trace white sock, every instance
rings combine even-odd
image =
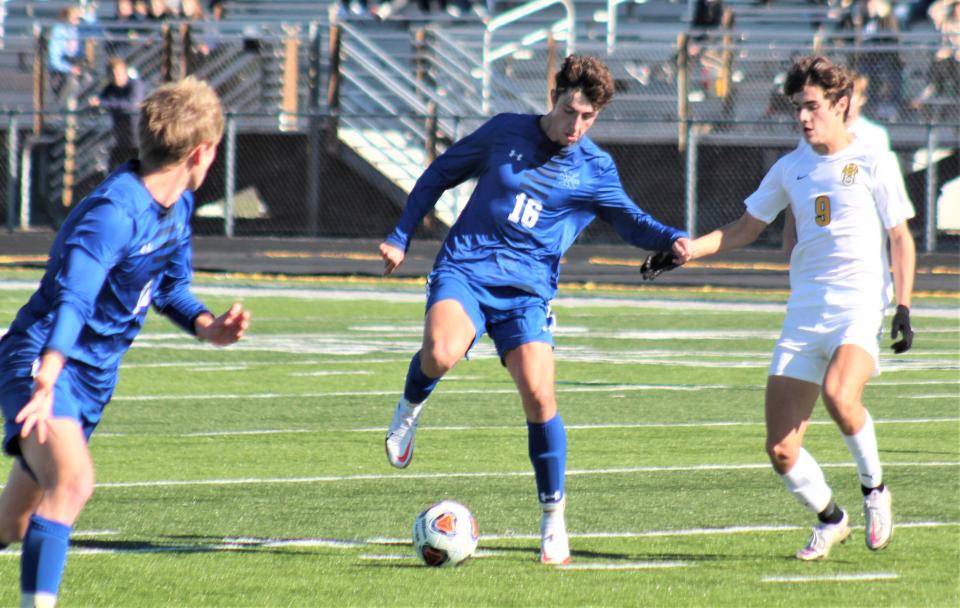
[[[542,512],[541,525],[541,535],[548,530],[565,531],[565,507],[566,501],[565,498],[558,502],[540,503]]]
[[[407,410],[409,416],[414,417],[418,416],[420,410],[426,402],[426,400],[419,404],[414,404],[404,397],[401,397],[398,403],[398,406],[401,406]]]
[[[869,412],[865,410],[865,419],[864,424],[860,431],[851,436],[840,433],[848,449],[855,460],[861,484],[865,487],[870,488],[878,487],[882,481],[882,469],[879,457],[876,436],[873,421]]]
[[[797,460],[791,470],[780,476],[788,490],[809,510],[815,514],[822,512],[829,504],[832,496],[832,492],[826,482],[822,470],[812,456],[801,446]]]
[[[23,593],[21,599],[21,608],[54,608],[57,600],[57,596],[53,594],[43,592],[39,592],[34,594],[27,593]]]

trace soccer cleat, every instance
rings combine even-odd
[[[890,490],[885,487],[882,491],[874,490],[864,497],[864,510],[866,534],[866,546],[872,550],[880,550],[888,545],[893,535],[892,502],[892,496]]]
[[[401,398],[397,406],[385,439],[385,449],[389,463],[395,468],[405,468],[410,464],[413,454],[415,437],[419,416],[422,410],[423,404],[411,404],[406,398]]]
[[[806,546],[796,554],[797,559],[808,561],[823,559],[827,557],[833,546],[844,542],[851,533],[848,514],[844,511],[842,520],[836,524],[821,523],[814,527],[812,534]]]
[[[564,514],[565,506],[565,498],[559,503],[548,505],[542,505],[544,508],[541,519],[541,541],[540,562],[549,565],[567,565],[571,561],[568,535],[566,530]]]

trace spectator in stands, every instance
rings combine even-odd
[[[211,47],[215,44],[211,29],[206,27],[207,17],[199,0],[181,0],[180,13],[180,17],[188,22],[191,28],[191,53],[198,54],[204,56],[209,55]]]
[[[126,56],[130,49],[130,40],[138,38],[141,34],[142,26],[145,20],[145,16],[135,10],[135,6],[133,0],[116,0],[114,22],[106,26],[105,31],[107,37],[106,47],[109,55],[113,56],[117,55]]]
[[[914,108],[923,110],[925,119],[955,123],[960,117],[960,0],[938,0],[930,6],[928,13],[936,28],[942,35],[942,45],[935,55],[927,74],[927,85],[916,99],[911,104]]]
[[[48,44],[48,67],[51,85],[54,92],[61,104],[71,105],[75,103],[81,81],[85,76],[85,61],[81,37],[78,29],[83,16],[83,10],[78,6],[64,8],[60,14],[60,21],[52,27]]]
[[[114,144],[111,150],[109,166],[111,171],[124,162],[137,156],[137,139],[139,112],[139,106],[144,98],[144,84],[137,76],[136,72],[130,68],[122,57],[111,57],[108,64],[110,82],[102,89],[99,96],[94,96],[89,99],[89,106],[96,108],[101,108],[110,113],[113,128]]]
[[[146,16],[148,20],[156,22],[164,22],[177,15],[175,13],[169,10],[169,8],[164,0],[149,0]]]
[[[436,4],[438,9],[444,11],[453,18],[459,18],[471,10],[471,0],[437,0]],[[420,11],[424,13],[428,13],[432,12],[433,8],[431,0],[417,0],[417,5]]]
[[[371,8],[367,0],[340,0],[340,14],[344,16],[355,15],[353,16],[371,15]]]
[[[866,47],[874,46],[879,48],[857,54],[851,67],[859,73],[865,75],[876,85],[868,107],[874,117],[885,122],[893,122],[897,121],[902,92],[903,64],[896,46],[899,40],[899,25],[888,0],[866,0],[859,12],[858,21],[861,40]]]
[[[223,0],[210,0],[208,6],[212,20],[219,21],[223,19],[225,15],[225,4]]]

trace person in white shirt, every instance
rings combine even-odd
[[[888,545],[893,531],[890,490],[884,485],[873,422],[861,400],[866,381],[878,372],[879,341],[885,309],[891,303],[895,286],[897,310],[892,323],[895,353],[903,353],[913,344],[909,313],[915,270],[915,245],[906,221],[915,215],[893,153],[851,135],[845,126],[854,81],[847,69],[822,57],[803,57],[790,68],[783,90],[793,103],[807,145],[801,145],[774,164],[756,191],[745,200],[746,211],[739,220],[694,240],[693,260],[751,243],[788,205],[796,219],[797,242],[790,255],[790,294],[782,333],[774,349],[765,396],[768,456],[787,489],[820,520],[807,545],[796,554],[800,560],[822,559],[850,534],[850,516],[836,504],[819,465],[801,444],[819,394],[855,460],[863,493],[867,547],[875,551]],[[886,246],[889,238],[893,276],[892,285]]]
[[[862,74],[857,74],[853,79],[853,92],[850,98],[850,105],[846,122],[847,130],[857,138],[861,140],[873,149],[882,150],[891,150],[889,135],[885,127],[869,119],[860,112],[868,100],[867,92],[869,85],[869,78]]]

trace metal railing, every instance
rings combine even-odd
[[[490,19],[486,24],[483,35],[482,64],[482,112],[489,112],[492,76],[492,66],[494,62],[521,49],[549,39],[551,41],[562,38],[566,41],[566,55],[574,54],[576,42],[576,25],[574,4],[572,0],[535,0]],[[512,41],[494,48],[493,43],[494,32],[556,4],[562,4],[567,16],[548,27],[525,33],[519,40]]]

